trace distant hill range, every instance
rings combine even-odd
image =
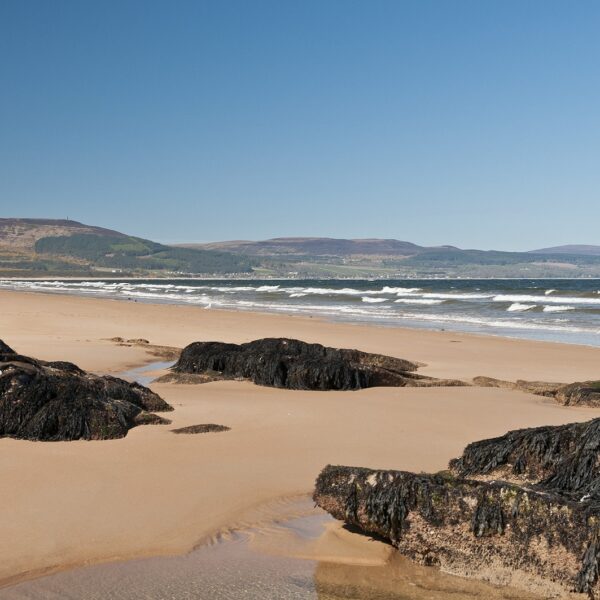
[[[179,248],[168,246],[108,229],[92,226],[68,220],[1,218],[0,223],[0,275],[5,276],[101,276],[110,274],[122,276],[186,275],[236,273],[251,273],[253,262],[247,258],[229,253],[203,249]]]
[[[590,246],[571,246],[543,251],[511,252],[490,250],[464,249],[449,245],[432,247],[422,246],[410,242],[393,239],[350,239],[294,237],[252,241],[237,240],[202,244],[183,244],[182,247],[225,251],[259,260],[262,268],[284,274],[303,276],[401,276],[535,277],[581,276],[600,276],[600,253],[590,252]],[[569,252],[561,248],[583,249],[578,251]]]
[[[189,244],[181,246],[227,251],[234,253],[255,256],[290,255],[333,256],[375,255],[384,256],[411,256],[426,249],[413,243],[391,239],[348,239],[291,237],[293,238],[275,238],[263,241],[229,241],[204,244]]]
[[[562,245],[564,246],[559,246],[536,250],[531,251],[532,253],[539,254],[567,254],[572,255],[595,256],[600,256],[600,246],[596,245]]]
[[[9,276],[142,277],[204,276],[303,277],[519,277],[600,276],[600,246],[563,246],[525,252],[486,251],[448,246],[428,247],[394,239],[346,239],[301,237],[272,239],[261,241],[230,241],[201,244],[166,245],[112,230],[68,220],[0,218],[0,276]]]
[[[600,256],[600,246],[588,245],[566,245],[522,252],[466,250],[450,245],[430,247],[422,246],[410,242],[393,239],[350,239],[307,237],[291,237],[287,238],[275,238],[262,241],[249,241],[243,240],[227,241],[199,244],[179,244],[180,247],[212,249],[253,256],[299,255],[314,256],[391,256],[412,257],[425,254],[430,261],[436,257],[469,257],[477,256],[486,261],[495,257],[515,257],[529,261],[537,260],[537,258],[527,258],[527,254],[557,255]]]

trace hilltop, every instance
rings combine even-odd
[[[176,248],[101,227],[92,226],[69,220],[2,218],[0,222],[0,275],[5,276],[100,276],[108,274],[117,274],[121,276],[181,275],[247,273],[251,271],[252,261],[245,257],[239,257],[229,253],[206,249]]]
[[[410,256],[425,249],[413,243],[391,239],[351,239],[300,237],[292,237],[290,238],[275,238],[263,241],[229,241],[204,244],[194,244],[182,245],[186,247],[199,247],[255,256],[286,255],[343,256],[363,255],[382,256],[386,255],[401,256]]]
[[[600,246],[596,245],[564,245],[560,246],[530,251],[533,253],[538,254],[562,254],[575,255],[596,256],[600,256]]]

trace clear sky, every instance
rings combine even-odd
[[[166,242],[264,238],[282,236],[392,237],[424,244],[454,244],[463,247],[526,249],[564,243],[600,243],[600,1],[425,0],[403,1],[302,0],[172,1],[0,0],[0,216],[71,218]]]

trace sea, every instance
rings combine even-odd
[[[219,309],[267,312],[311,316],[337,321],[397,327],[410,327],[464,332],[600,346],[600,279],[434,279],[362,280],[302,279],[284,280],[228,279],[218,280],[196,279],[0,280],[0,289],[13,289],[34,292],[113,298],[130,301],[192,305],[204,310]]]

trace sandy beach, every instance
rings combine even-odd
[[[600,410],[563,407],[547,399],[511,390],[480,388],[376,388],[353,392],[304,392],[265,388],[242,382],[220,382],[201,385],[155,384],[150,386],[175,408],[170,425],[136,427],[123,440],[47,443],[0,439],[0,504],[4,516],[0,521],[0,585],[6,585],[37,575],[74,566],[146,556],[184,553],[221,531],[267,521],[273,506],[311,493],[315,477],[325,464],[347,464],[418,471],[439,471],[470,442],[521,427],[583,421],[600,415]],[[468,380],[480,375],[509,379],[572,381],[598,378],[600,348],[431,331],[331,323],[310,318],[210,310],[174,305],[159,305],[99,299],[2,291],[0,295],[0,337],[20,353],[44,359],[67,360],[93,372],[117,374],[157,360],[143,346],[121,346],[109,340],[114,337],[150,339],[151,344],[180,347],[197,340],[243,342],[262,337],[280,336],[392,355],[426,364],[419,372],[432,376]],[[217,423],[232,427],[229,432],[196,436],[174,435],[171,429],[201,423]]]

